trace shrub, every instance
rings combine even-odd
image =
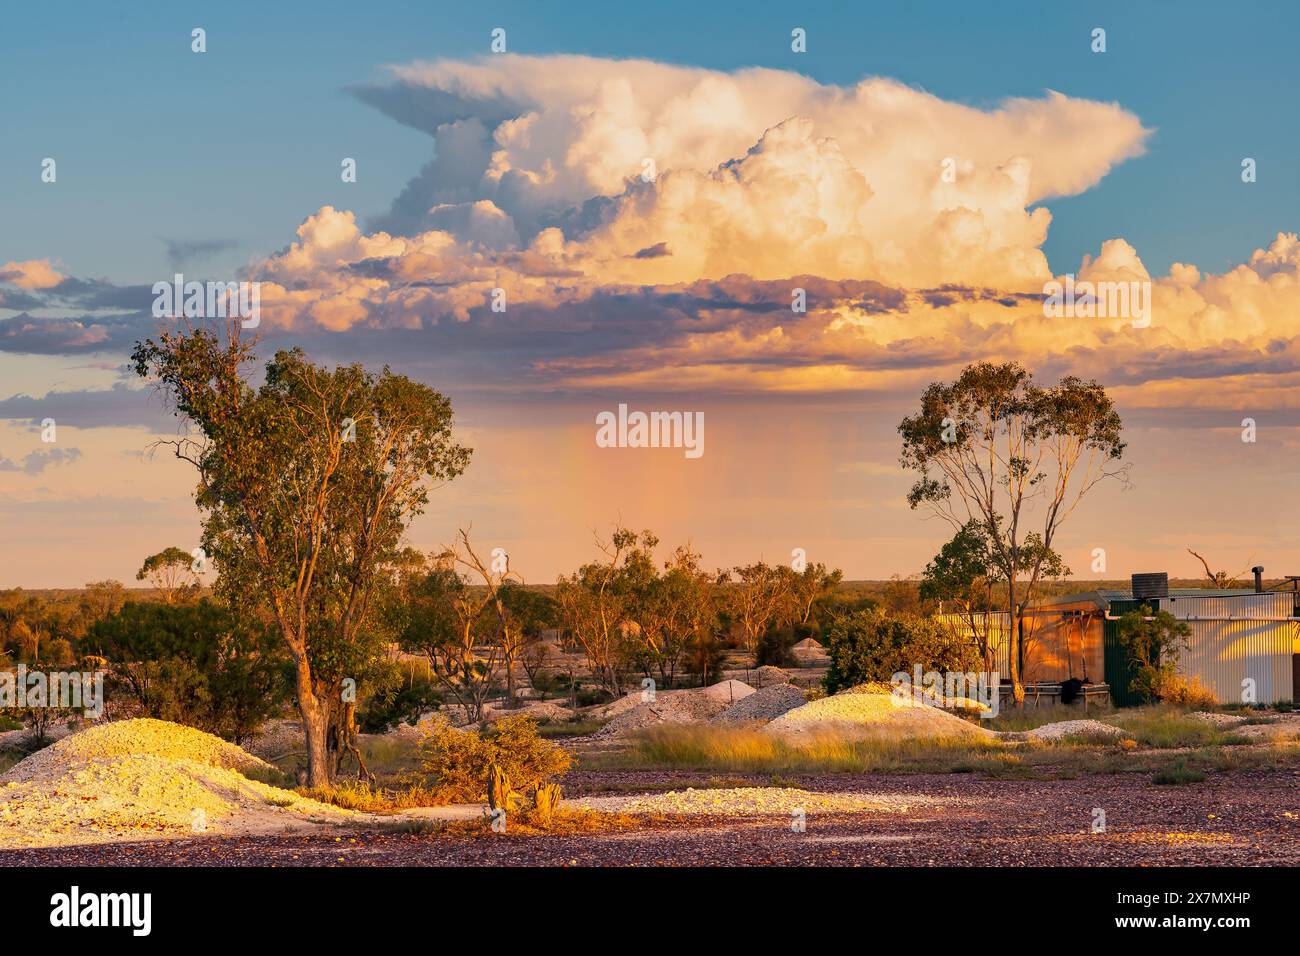
[[[257,624],[244,625],[227,609],[206,599],[186,605],[131,602],[90,628],[87,644],[109,662],[111,679],[134,699],[145,716],[192,726],[241,743],[284,704],[290,693],[290,671],[279,639]]]
[[[442,694],[427,672],[421,673],[412,669],[367,698],[357,712],[358,727],[361,732],[371,734],[381,734],[398,724],[404,722],[412,726],[416,725],[422,714],[437,707],[443,700]]]
[[[1195,676],[1189,680],[1178,673],[1165,673],[1159,687],[1159,698],[1166,703],[1198,710],[1207,710],[1216,707],[1219,702],[1215,695],[1201,683],[1200,678]]]
[[[688,644],[683,663],[686,671],[702,686],[715,682],[721,676],[724,666],[725,654],[722,642],[713,634],[706,632],[699,632]]]
[[[771,626],[758,639],[755,650],[755,661],[757,666],[769,665],[779,667],[797,667],[798,663],[793,653],[793,648],[795,644],[815,634],[815,628],[808,625],[796,624],[792,626],[779,627]]]
[[[1203,782],[1206,778],[1206,774],[1188,767],[1185,761],[1179,759],[1172,766],[1156,772],[1153,776],[1153,783],[1157,785],[1182,785]]]
[[[546,783],[567,770],[571,762],[571,755],[561,747],[539,736],[535,719],[522,715],[504,717],[485,734],[452,728],[445,720],[436,720],[422,743],[420,771],[430,787],[446,802],[475,802],[484,799],[491,767],[495,764],[509,779],[513,788],[522,792]]]
[[[1163,609],[1152,612],[1150,607],[1144,606],[1139,610],[1127,612],[1121,618],[1117,628],[1118,641],[1125,650],[1134,673],[1129,689],[1148,702],[1162,701],[1164,691],[1177,676],[1177,661],[1190,633],[1190,626]]]
[[[910,673],[919,664],[923,672],[971,672],[981,670],[983,665],[976,649],[947,626],[935,620],[908,614],[890,614],[874,608],[853,613],[834,621],[827,636],[831,665],[824,683],[830,693],[869,682],[888,682],[894,674],[901,671]]]

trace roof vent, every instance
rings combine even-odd
[[[1156,598],[1165,598],[1169,596],[1168,574],[1164,572],[1156,573],[1141,573],[1131,575],[1131,583],[1133,598],[1137,600],[1144,600]]]

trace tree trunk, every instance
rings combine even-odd
[[[1023,709],[1025,694],[1021,670],[1023,629],[1022,628],[1022,610],[1016,603],[1016,586],[1015,582],[1018,568],[1013,561],[1010,568],[1008,587],[1009,622],[1011,626],[1011,632],[1008,636],[1008,658],[1011,671],[1010,675],[1016,709]]]
[[[1025,690],[1022,673],[1023,655],[1023,613],[1019,610],[1015,610],[1012,615],[1011,653],[1008,655],[1011,669],[1011,678],[1015,703],[1017,709],[1023,709],[1025,697]]]
[[[308,762],[308,786],[326,788],[331,782],[328,748],[329,710],[326,702],[318,698],[314,688],[309,665],[305,656],[297,662],[295,670],[297,695],[305,733]]]

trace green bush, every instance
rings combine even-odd
[[[561,747],[539,736],[536,720],[523,715],[502,718],[486,733],[455,729],[444,720],[436,720],[422,743],[420,769],[425,784],[446,802],[476,802],[485,799],[490,768],[495,764],[509,779],[513,789],[523,792],[550,781],[568,770],[572,756]]]
[[[414,727],[422,714],[437,707],[443,700],[442,694],[427,672],[412,671],[399,675],[385,687],[366,698],[357,711],[358,728],[361,732],[371,734],[382,734],[403,721]]]
[[[1190,626],[1164,610],[1153,610],[1145,605],[1140,609],[1123,614],[1117,626],[1117,639],[1127,654],[1133,674],[1129,689],[1147,702],[1156,702],[1169,697],[1196,696],[1192,691],[1185,692],[1177,671],[1178,660],[1190,634]],[[1201,699],[1195,702],[1195,706],[1212,706],[1212,701]]]
[[[241,623],[228,609],[207,599],[183,605],[131,602],[90,628],[87,643],[96,655],[108,660],[112,684],[132,696],[145,716],[189,725],[240,743],[286,703],[290,690],[290,671],[280,640],[263,627]]]
[[[805,639],[815,635],[816,629],[809,625],[796,624],[782,627],[770,626],[758,639],[755,649],[756,666],[796,667],[798,663],[793,653],[794,645]]]
[[[835,621],[827,634],[827,650],[832,661],[824,684],[830,693],[869,682],[888,682],[896,672],[910,672],[919,664],[923,672],[971,672],[983,669],[979,654],[971,643],[963,640],[949,627],[933,619],[907,614],[890,614],[874,608],[852,613]]]

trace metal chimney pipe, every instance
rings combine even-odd
[[[1254,589],[1256,593],[1262,593],[1264,589],[1263,586],[1262,575],[1264,570],[1263,566],[1256,566],[1251,569],[1254,575]]]

